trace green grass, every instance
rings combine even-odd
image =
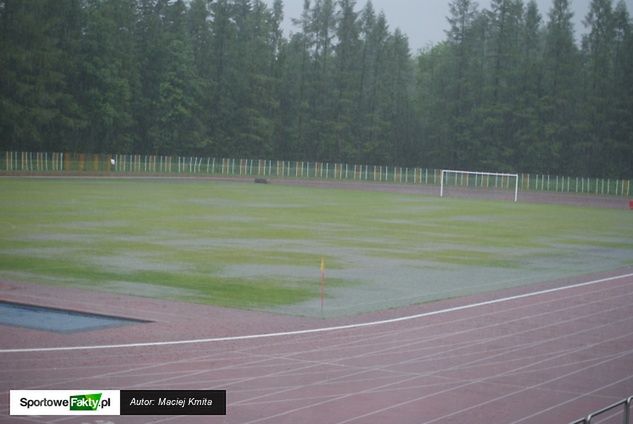
[[[355,312],[538,281],[633,264],[633,215],[630,211],[429,197],[399,194],[242,183],[180,180],[32,179],[2,178],[0,182],[0,279],[79,287],[242,308],[263,308],[311,315],[319,297],[319,259],[324,256],[327,267],[328,300],[333,307]]]

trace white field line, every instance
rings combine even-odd
[[[73,346],[30,348],[0,349],[0,353],[23,353],[106,349],[148,347],[209,343],[231,341],[237,341],[320,333],[384,325],[455,312],[532,297],[603,283],[633,277],[633,272],[616,276],[550,289],[465,305],[429,312],[390,319],[361,323],[294,331],[222,337],[184,340],[153,342],[83,346]]]

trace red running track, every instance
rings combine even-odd
[[[633,274],[590,276],[582,280],[526,289],[405,308],[407,315],[424,314],[415,318],[320,332],[301,332],[329,321],[315,321],[149,300],[135,300],[162,311],[139,308],[135,316],[156,319],[155,333],[139,334],[136,328],[136,339],[124,329],[107,330],[99,336],[52,336],[32,330],[0,327],[0,422],[13,423],[327,423],[523,423],[527,424],[566,423],[633,394]],[[227,415],[210,417],[155,416],[81,417],[8,417],[8,389],[227,389]],[[168,335],[186,323],[197,328],[185,334],[225,337],[231,322],[237,323],[234,335],[240,335],[241,319],[257,319],[257,328],[288,333],[271,337],[166,345],[133,346],[101,349],[11,352],[7,349],[69,345],[76,346],[88,340],[95,345],[160,341],[155,334]],[[16,286],[18,291],[9,295],[3,290],[3,298],[36,300],[39,288]],[[196,321],[177,319],[170,306],[194,311]],[[211,332],[212,323],[221,323]]]

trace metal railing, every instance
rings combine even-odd
[[[630,424],[631,420],[630,414],[631,410],[631,405],[633,401],[633,396],[628,398],[612,404],[606,407],[594,412],[590,414],[586,417],[575,421],[569,424],[591,424],[594,419],[599,416],[607,413],[615,409],[623,407],[623,424]]]

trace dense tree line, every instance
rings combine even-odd
[[[633,176],[633,27],[624,3],[620,2],[614,7],[611,0],[592,0],[585,22],[586,32],[579,47],[576,43],[569,0],[554,0],[546,18],[541,14],[534,2],[524,3],[520,0],[492,0],[490,10],[479,11],[473,0],[452,0],[446,41],[421,54],[418,59],[418,116],[423,127],[424,141],[433,163],[439,166],[473,167],[578,175]]]
[[[282,32],[283,2],[279,0],[270,5],[261,0],[0,0],[0,150],[175,154],[388,164],[554,173],[612,177],[633,177],[633,24],[623,1],[593,0],[585,18],[586,34],[577,43],[568,0],[554,0],[545,17],[533,1],[493,0],[489,10],[481,10],[474,0],[451,0],[445,41],[412,55],[405,33],[391,29],[383,13],[375,10],[370,2],[359,11],[355,0],[305,0],[302,14],[294,19],[294,30],[288,37]]]

